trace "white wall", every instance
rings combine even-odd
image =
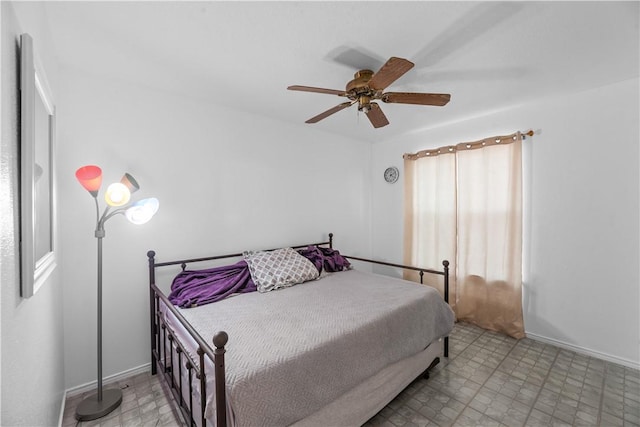
[[[486,115],[375,145],[372,155],[373,193],[373,256],[400,262],[402,250],[402,176],[396,185],[388,185],[381,177],[386,166],[397,165],[402,171],[404,153],[533,128],[537,134],[525,142],[526,222],[524,313],[526,333],[531,337],[561,344],[576,350],[635,367],[640,366],[639,215],[639,79],[635,79],[569,96],[563,96]]]
[[[1,62],[2,98],[1,111],[1,183],[0,218],[1,284],[0,289],[1,309],[1,349],[2,353],[0,398],[2,410],[0,424],[4,426],[49,426],[57,424],[64,394],[63,321],[62,285],[58,268],[35,295],[28,299],[20,298],[19,237],[19,96],[18,81],[19,35],[26,31],[34,38],[34,47],[46,73],[55,101],[56,91],[56,62],[50,55],[49,35],[40,3],[21,3],[1,2]]]
[[[105,177],[102,186],[119,179],[124,172],[130,172],[140,183],[139,198],[154,196],[160,200],[160,210],[150,223],[135,227],[120,216],[107,222],[104,243],[103,335],[104,343],[104,374],[108,376],[149,364],[147,250],[155,249],[159,261],[313,242],[326,239],[328,232],[334,232],[337,247],[350,253],[368,255],[370,250],[370,145],[326,134],[303,125],[288,125],[138,86],[96,78],[71,70],[63,70],[58,115],[59,140],[58,149],[62,268],[65,304],[65,348],[66,388],[72,388],[95,380],[96,346],[95,340],[96,250],[94,206],[90,196],[74,179],[75,170],[86,163],[102,166]]]
[[[0,284],[4,282],[6,276],[10,282],[15,282],[15,272],[16,262],[13,256],[15,246],[12,244],[5,245],[5,238],[12,238],[12,233],[6,233],[4,229],[13,229],[13,224],[9,222],[13,215],[14,205],[5,202],[11,192],[11,187],[7,184],[12,181],[5,175],[5,169],[9,175],[11,168],[5,165],[5,159],[4,154],[7,150],[0,141],[0,180],[3,184],[0,185],[0,211]],[[3,61],[4,41],[9,38],[9,34],[5,35],[2,29],[9,26],[3,23],[7,13],[3,13],[5,8],[0,5],[0,65],[2,65]],[[2,344],[1,325],[0,328],[0,423],[2,416]],[[1,72],[4,67],[0,66],[0,96],[0,100],[5,98],[3,88],[12,87],[12,86],[3,85],[4,77]],[[3,125],[6,121],[2,111],[4,108],[4,103],[0,103],[0,136],[4,136]],[[0,320],[2,317],[2,292],[0,289]],[[5,273],[5,264],[10,264],[9,270]],[[7,259],[5,262],[5,255]]]

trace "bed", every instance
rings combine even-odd
[[[454,316],[448,304],[448,261],[443,261],[443,270],[413,267],[343,255],[333,248],[333,234],[328,241],[277,249],[162,262],[156,262],[154,250],[148,252],[149,269],[152,375],[160,372],[168,385],[188,424],[198,426],[343,426],[362,425],[379,411],[413,381],[438,363],[439,357],[448,355],[448,335],[453,328]],[[189,298],[176,286],[206,271],[220,272],[222,268],[191,270],[186,268],[194,264],[241,258],[240,262],[223,267],[225,278],[249,274],[261,292],[233,285],[226,294],[211,299],[199,293],[197,302],[192,297],[199,288],[191,287]],[[276,253],[285,253],[308,266],[301,258],[317,269],[317,278],[264,291],[257,260],[263,261]],[[444,298],[432,287],[350,268],[353,261],[417,270],[422,283],[425,273],[444,277]],[[156,285],[156,271],[169,266],[180,266],[182,271],[175,276],[169,296]]]

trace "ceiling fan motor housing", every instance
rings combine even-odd
[[[369,70],[360,70],[354,74],[354,79],[347,83],[346,88],[346,92],[350,92],[356,94],[356,96],[360,92],[368,92],[370,89],[368,83],[371,79],[373,75],[373,71]]]
[[[353,101],[358,100],[358,110],[362,111],[363,110],[368,111],[370,108],[370,101],[376,95],[376,91],[374,89],[370,88],[368,84],[372,77],[374,72],[370,70],[360,70],[354,74],[354,79],[347,83],[346,87],[347,97]]]

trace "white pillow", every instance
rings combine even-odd
[[[259,292],[266,292],[277,289],[291,286],[300,283],[318,278],[319,274],[313,263],[292,248],[283,248],[271,251],[249,252],[243,252],[244,259],[248,265],[251,276]]]

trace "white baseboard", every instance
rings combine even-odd
[[[63,422],[64,415],[64,411],[67,397],[67,391],[64,391],[63,394],[59,415],[58,427],[61,427]]]
[[[526,336],[534,340],[549,344],[585,355],[614,363],[635,369],[640,371],[640,362],[634,361],[589,349],[571,344],[551,338],[546,337],[532,333],[526,331]]]
[[[151,365],[150,363],[146,363],[146,364],[103,378],[103,385],[116,382],[126,378],[146,372],[150,371]],[[66,390],[65,395],[65,401],[67,397],[72,397],[92,390],[97,387],[97,380],[89,383],[83,384]]]

